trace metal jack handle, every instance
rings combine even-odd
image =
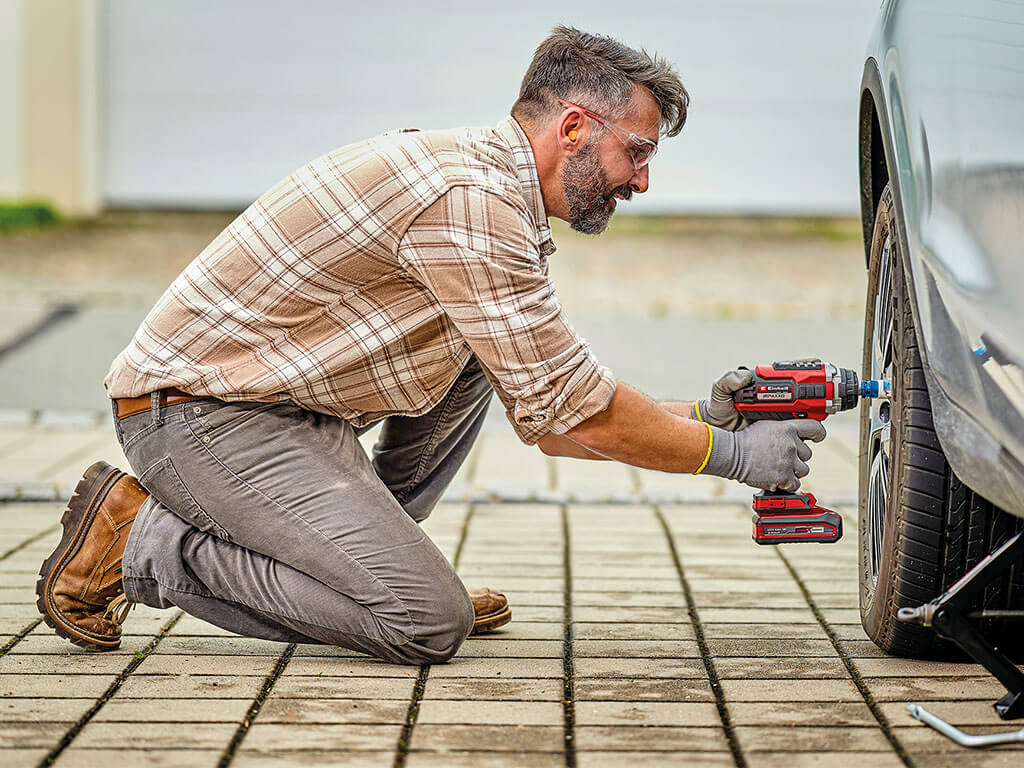
[[[984,735],[971,735],[966,733],[928,711],[919,705],[911,704],[906,707],[910,715],[930,726],[959,745],[966,747],[975,748],[1011,743],[1024,742],[1024,729],[1004,733]]]
[[[916,608],[907,607],[899,609],[897,616],[898,620],[930,626],[941,636],[953,641],[997,678],[1007,689],[1008,693],[993,705],[1002,720],[1024,717],[1024,675],[1008,657],[986,639],[967,619],[964,614],[969,600],[995,578],[1015,564],[1024,553],[1024,531],[1020,531],[982,560],[942,595],[928,603]]]

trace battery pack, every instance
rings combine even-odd
[[[756,543],[764,545],[807,542],[834,543],[842,537],[842,518],[838,513],[817,505],[814,495],[810,493],[791,493],[783,491],[763,491],[753,496],[752,538]]]

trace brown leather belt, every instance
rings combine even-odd
[[[121,419],[150,409],[151,405],[151,393],[137,397],[131,398],[115,398],[117,418]],[[159,390],[159,405],[163,406],[200,399],[200,396],[191,395],[176,388],[171,387]]]

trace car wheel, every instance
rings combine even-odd
[[[913,656],[945,655],[953,648],[937,640],[932,629],[896,620],[898,608],[921,605],[937,597],[1021,525],[1019,520],[999,510],[963,484],[951,470],[936,436],[894,219],[896,214],[891,189],[887,184],[878,205],[870,252],[862,373],[864,378],[889,380],[892,385],[891,399],[862,400],[860,414],[859,498],[860,610],[864,630],[879,647],[893,654]],[[976,607],[1007,609],[1024,607],[1020,567],[987,590]],[[1003,625],[988,621],[982,628],[998,643]]]

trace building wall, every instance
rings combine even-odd
[[[323,0],[287,4],[263,0],[0,0],[0,198],[46,198],[69,214],[90,214],[102,206],[231,207],[244,205],[301,164],[330,149],[396,127],[434,128],[495,123],[507,114],[534,48],[555,23],[570,23],[661,54],[676,65],[692,96],[690,119],[681,136],[666,140],[651,168],[651,190],[626,206],[625,211],[853,214],[858,209],[856,148],[857,96],[865,43],[877,12],[877,0],[722,0],[649,0],[636,8],[614,0],[593,0],[581,6],[554,6],[543,0],[522,0],[498,12],[481,13],[479,1],[451,0],[442,11],[416,0],[393,0],[385,5]]]
[[[0,199],[18,197],[21,191],[21,150],[22,138],[21,111],[19,107],[21,100],[22,58],[20,29],[21,25],[21,0],[0,0]]]
[[[9,108],[0,111],[0,195],[9,198],[47,201],[69,215],[91,215],[99,210],[103,201],[98,168],[101,143],[99,132],[99,0],[0,0],[0,102]]]
[[[639,7],[608,0],[569,5],[522,0],[496,13],[480,13],[481,3],[451,2],[443,13],[417,0],[394,0],[382,6],[315,0],[284,6],[268,0],[149,0],[107,0],[104,194],[116,205],[229,206],[245,204],[299,165],[334,147],[399,126],[432,128],[495,123],[507,114],[534,48],[556,23],[565,22],[657,52],[676,64],[693,97],[690,120],[680,137],[667,140],[651,168],[651,191],[624,208],[631,211],[797,213],[855,213],[858,206],[856,137],[858,94],[865,47],[879,0],[723,0],[647,0]]]

